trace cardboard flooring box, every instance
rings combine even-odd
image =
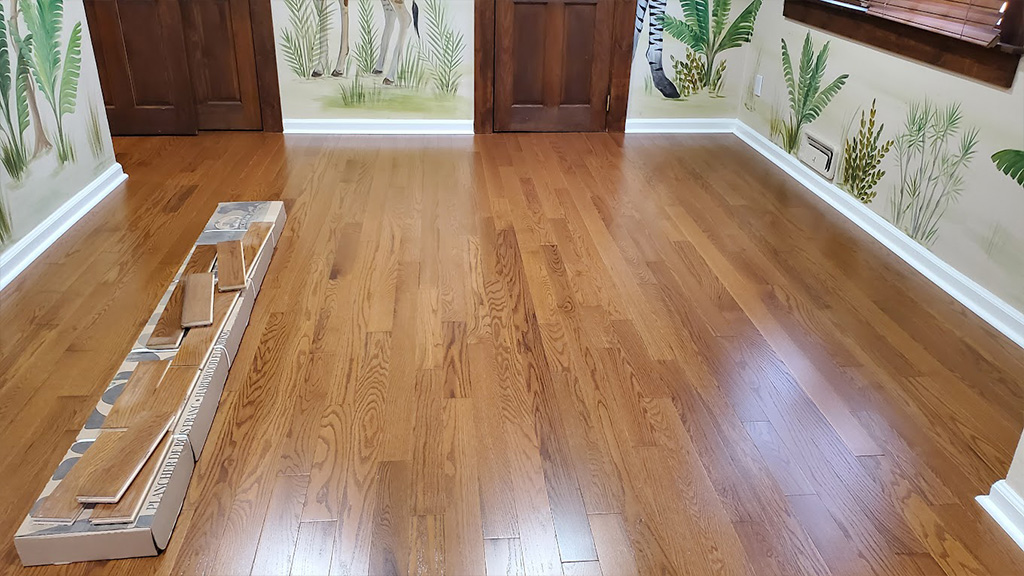
[[[272,233],[258,255],[247,285],[239,294],[197,380],[189,392],[181,413],[171,429],[172,442],[161,464],[161,468],[135,520],[129,523],[98,525],[90,523],[88,506],[72,524],[36,522],[29,513],[15,534],[15,546],[25,566],[156,555],[166,547],[184,499],[194,466],[206,443],[226,381],[286,218],[282,204],[278,202],[221,203],[196,245],[241,237],[251,222],[274,222]],[[143,331],[136,345],[119,368],[71,447],[33,506],[33,511],[59,483],[97,437],[104,420],[138,364],[144,361],[173,359],[177,350],[149,350],[139,344],[147,340],[181,274],[180,269]]]

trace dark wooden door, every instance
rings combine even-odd
[[[612,26],[614,0],[497,0],[495,17],[494,130],[499,131],[605,131],[613,31]]]
[[[112,134],[195,134],[198,126],[186,58],[181,13],[178,0],[85,0],[85,9],[100,76],[102,92]]]
[[[186,50],[199,127],[205,130],[258,130],[262,128],[260,106],[249,4],[249,0],[180,0],[184,27]]]

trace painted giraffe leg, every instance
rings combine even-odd
[[[649,0],[650,15],[649,22],[649,45],[646,55],[651,71],[654,85],[665,98],[676,99],[680,97],[678,90],[671,80],[665,75],[662,62],[663,50],[663,26],[662,19],[665,12],[665,0]],[[638,6],[638,17],[643,18]],[[638,25],[638,30],[642,23],[642,19]]]
[[[404,50],[408,31],[413,20],[413,18],[408,11],[405,6],[404,0],[391,0],[399,23],[398,37],[394,47],[392,56],[388,71],[383,81],[384,85],[390,85],[394,84],[397,72],[398,62]]]
[[[396,11],[391,0],[381,0],[384,11],[385,21],[378,58],[372,71],[375,76],[383,73],[383,68],[392,33],[396,19]]]
[[[328,38],[322,34],[318,40],[318,46],[319,58],[310,76],[315,78],[323,76],[328,66]],[[317,0],[317,14],[323,14],[326,3],[330,0]]]
[[[349,29],[348,6],[348,0],[338,0],[341,17],[341,36],[338,59],[335,67],[331,75],[335,77],[344,76],[347,66],[346,66],[349,53]]]

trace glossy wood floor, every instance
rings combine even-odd
[[[0,404],[0,563],[18,566],[10,538],[218,201],[282,198],[290,215],[167,552],[158,557],[35,569],[31,574],[306,574],[767,574],[1020,574],[1024,556],[972,500],[1005,474],[1024,421],[1024,354],[732,136],[499,135],[484,137],[300,137],[254,134],[212,134],[193,138],[120,139],[115,148],[131,178],[3,293]]]

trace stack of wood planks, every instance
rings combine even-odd
[[[60,483],[30,514],[34,521],[60,524],[73,524],[87,509],[89,522],[96,525],[129,523],[135,520],[170,448],[173,430],[231,312],[251,277],[260,251],[271,235],[273,224],[269,222],[253,222],[240,239],[196,246],[148,341],[148,347],[155,350],[176,350],[171,358],[139,362],[103,421],[97,435]]]

